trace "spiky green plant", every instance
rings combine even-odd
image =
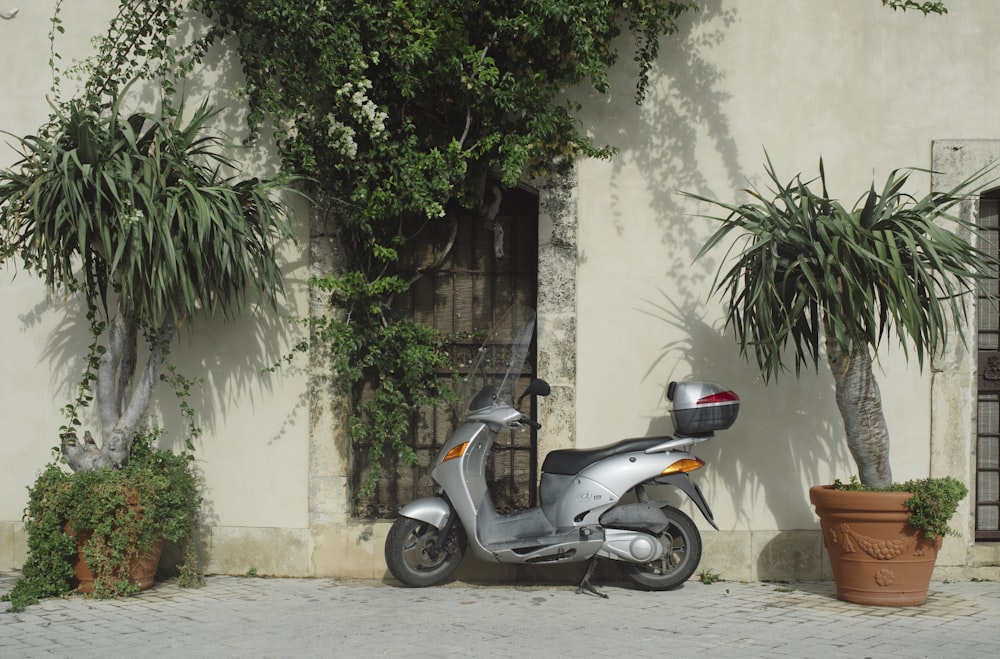
[[[992,259],[971,242],[976,227],[953,211],[983,184],[987,171],[981,171],[947,192],[931,192],[919,200],[902,191],[913,170],[893,170],[880,192],[873,185],[850,210],[828,194],[821,160],[818,195],[799,175],[783,184],[769,159],[765,168],[774,188],[768,196],[755,189],[747,191],[756,201],[737,205],[691,195],[728,211],[721,225],[699,252],[700,259],[730,235],[733,241],[713,283],[713,292],[727,299],[726,324],[737,336],[742,356],[755,360],[765,382],[788,369],[789,359],[797,376],[804,366],[818,369],[823,337],[826,355],[835,379],[837,403],[844,421],[849,447],[865,485],[890,485],[889,439],[879,391],[872,369],[872,356],[892,333],[908,357],[911,350],[922,367],[925,358],[945,345],[952,328],[961,325],[966,313],[966,294],[978,289],[984,279],[996,273]]]
[[[244,309],[247,297],[262,303],[274,303],[282,282],[275,252],[277,241],[293,235],[275,194],[284,188],[277,180],[229,179],[235,164],[221,154],[222,142],[204,131],[217,112],[202,104],[184,121],[182,108],[125,115],[121,106],[127,87],[105,113],[78,101],[62,105],[38,134],[17,139],[24,156],[10,169],[0,172],[0,259],[16,256],[50,286],[82,294],[92,315],[95,340],[90,362],[104,441],[99,447],[88,435],[78,438],[75,426],[81,423],[74,410],[63,434],[63,451],[74,470],[125,465],[134,433],[149,404],[164,352],[179,326],[201,313],[231,316]],[[135,377],[138,341],[147,339],[150,353],[142,372]],[[91,383],[85,378],[80,402],[89,402]]]

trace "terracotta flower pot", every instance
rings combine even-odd
[[[74,574],[71,585],[76,592],[90,595],[94,590],[96,577],[85,559],[83,547],[92,535],[92,531],[85,531],[77,534],[67,522],[65,532],[77,540],[77,554],[71,558]],[[147,552],[142,556],[130,570],[130,581],[137,584],[140,591],[144,591],[154,586],[154,577],[165,542],[162,537],[154,542]]]
[[[909,511],[901,504],[912,496],[905,492],[867,492],[835,490],[830,486],[815,486],[810,489],[810,499],[820,519],[824,542],[829,555],[839,599],[861,604],[885,606],[909,606],[923,604],[927,597],[930,579],[942,538],[928,539],[907,523]]]

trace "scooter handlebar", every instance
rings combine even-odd
[[[537,430],[540,429],[543,425],[526,416],[521,415],[523,416],[515,422],[518,425],[524,425],[528,426]]]

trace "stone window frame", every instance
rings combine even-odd
[[[931,380],[930,475],[934,477],[951,476],[968,485],[970,494],[960,507],[952,525],[959,533],[959,539],[944,543],[945,560],[938,564],[977,566],[995,564],[1000,558],[1000,543],[976,543],[974,526],[975,444],[977,429],[977,347],[976,342],[978,322],[975,296],[970,296],[967,302],[964,325],[954,330],[967,338],[964,342],[957,337],[931,358]],[[948,190],[982,169],[1000,160],[1000,140],[974,139],[970,140],[936,140],[932,142],[931,167],[931,191],[940,192]],[[976,224],[979,214],[979,201],[977,196],[960,203],[957,215],[967,221]]]

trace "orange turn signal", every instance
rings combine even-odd
[[[687,473],[701,468],[705,466],[705,462],[699,458],[695,457],[682,459],[674,463],[662,471],[661,475],[668,475],[676,473]]]
[[[461,444],[454,447],[446,453],[442,461],[443,462],[463,456],[469,446],[469,442],[465,442]]]

